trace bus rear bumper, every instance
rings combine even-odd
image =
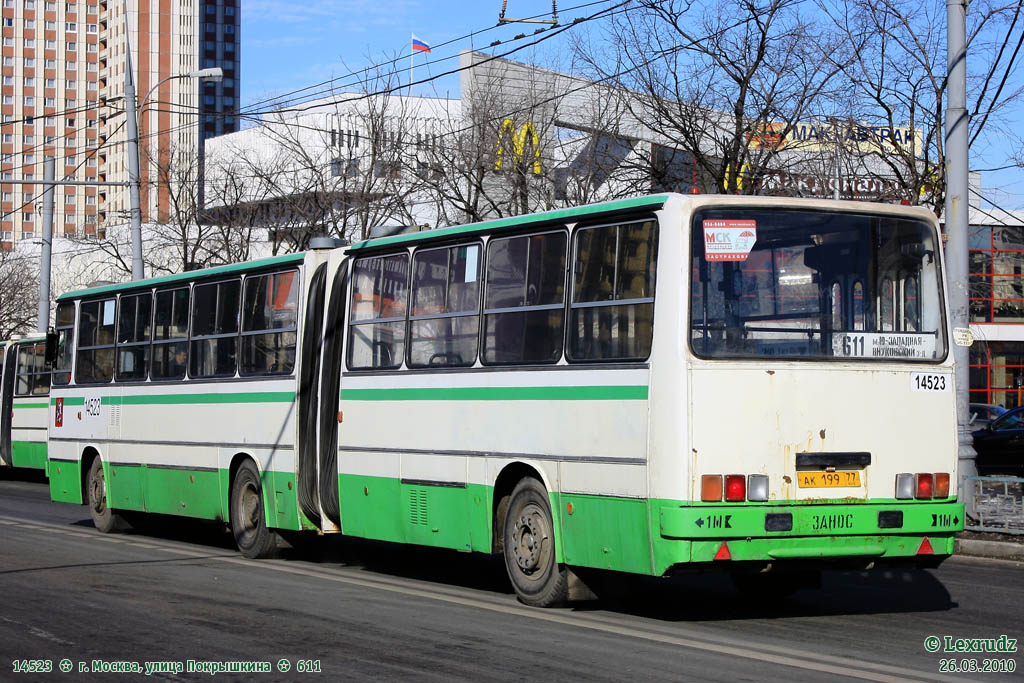
[[[782,562],[851,560],[855,563],[880,564],[899,558],[921,566],[932,566],[954,552],[954,533],[963,529],[963,505],[955,502],[927,503],[884,503],[711,506],[678,507],[664,506],[659,509],[660,544],[665,552],[660,554],[667,564],[689,563]],[[675,553],[666,547],[676,546]],[[675,554],[675,562],[668,561]]]

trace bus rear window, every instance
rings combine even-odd
[[[692,351],[703,357],[849,358],[887,360],[939,361],[946,357],[944,310],[935,231],[926,222],[899,217],[802,211],[711,209],[696,213],[692,227],[690,314]]]

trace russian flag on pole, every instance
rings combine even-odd
[[[418,38],[413,33],[412,38],[412,50],[430,53],[431,49],[428,43]]]

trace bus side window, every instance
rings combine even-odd
[[[194,286],[192,304],[192,322],[189,353],[189,377],[229,377],[235,375],[237,364],[237,349],[239,326],[239,299],[241,287],[240,279]]]
[[[299,290],[297,271],[293,271],[246,277],[243,292],[240,375],[275,374],[287,374],[292,372],[295,360]]]
[[[66,385],[70,383],[71,375],[75,312],[75,307],[73,303],[66,302],[58,304],[55,317],[55,329],[57,336],[57,346],[56,357],[52,377],[53,385]]]
[[[117,336],[117,358],[116,377],[117,381],[136,380],[145,380],[149,363],[151,329],[152,293],[148,292],[135,295],[122,295],[120,299]]]
[[[918,284],[917,276],[912,273],[905,273],[901,280],[902,290],[902,330],[909,332],[916,332],[920,330],[920,305],[918,293]]]
[[[157,291],[154,300],[154,321],[151,376],[152,380],[180,379],[185,377],[188,343],[189,288],[183,287],[170,290]]]
[[[894,331],[895,324],[894,295],[894,284],[892,278],[886,277],[880,282],[879,303],[879,315],[880,331]]]
[[[32,394],[37,396],[44,395],[49,395],[51,375],[46,360],[46,342],[40,342],[33,345],[32,349],[33,359],[32,373],[33,372]]]
[[[76,364],[76,382],[81,383],[103,383],[111,381],[113,376],[114,358],[115,324],[116,300],[112,298],[81,303],[79,309],[79,340]]]
[[[853,329],[856,331],[862,331],[866,329],[865,303],[864,288],[863,284],[860,280],[856,280],[853,286],[853,295],[851,303],[853,310]]]
[[[840,331],[844,330],[843,315],[842,285],[838,282],[833,282],[831,289],[831,297],[832,331]]]
[[[645,359],[650,354],[653,332],[654,290],[656,277],[657,225],[654,221],[641,222],[581,229],[576,234],[568,356],[571,362],[603,360]]]
[[[350,317],[348,355],[348,367],[354,370],[396,368],[401,366],[405,351],[405,316],[407,307],[409,260],[408,252],[393,255],[364,258],[356,261],[353,268],[353,284]]]
[[[487,251],[483,363],[488,364],[543,363],[557,362],[562,353],[564,320],[564,300],[567,236],[565,232],[549,233],[489,240]]]
[[[475,243],[449,247],[419,250],[414,254],[413,271],[412,305],[409,333],[410,338],[409,367],[468,366],[475,362],[477,353],[479,312],[480,308],[479,293],[480,245]]]
[[[31,394],[32,384],[32,374],[34,359],[32,352],[32,346],[27,344],[18,344],[15,346],[17,354],[15,396],[27,396]]]

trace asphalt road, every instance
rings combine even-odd
[[[84,507],[50,502],[43,479],[0,474],[0,680],[128,681],[146,678],[144,673],[97,673],[89,669],[152,662],[266,662],[270,673],[154,672],[153,680],[276,681],[316,679],[676,681],[685,680],[757,681],[878,680],[1022,680],[1024,662],[1021,652],[1004,654],[927,652],[926,637],[1024,639],[1024,564],[955,557],[937,570],[826,574],[821,591],[802,590],[778,608],[752,606],[721,576],[625,581],[619,598],[548,610],[525,608],[512,597],[501,562],[489,557],[332,538],[307,550],[283,550],[280,560],[248,561],[233,551],[230,537],[217,525],[156,521],[135,532],[105,535],[95,532]],[[949,674],[940,672],[941,660],[1013,658],[1021,673]],[[16,673],[24,660],[50,661],[51,673]],[[64,658],[74,667],[69,674],[58,671]],[[321,673],[299,672],[308,662]]]

